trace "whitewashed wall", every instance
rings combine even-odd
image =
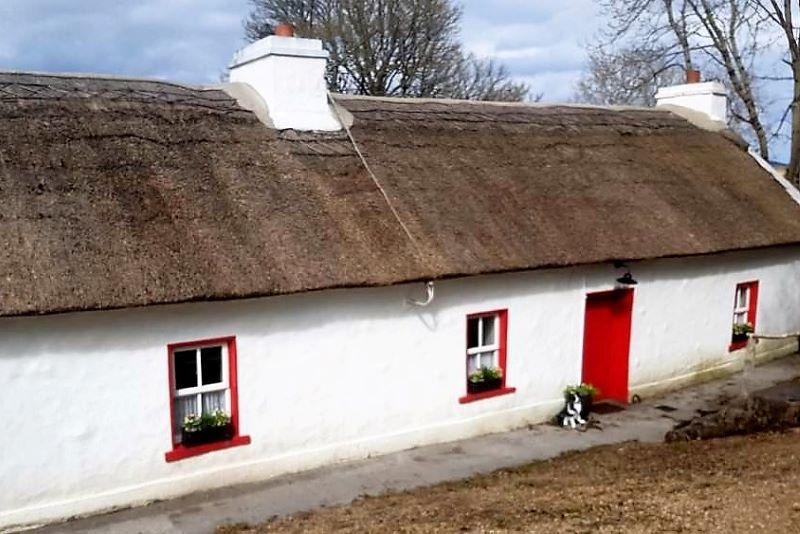
[[[477,277],[437,282],[435,302],[423,309],[404,304],[405,299],[425,296],[422,283],[389,288],[342,290],[245,301],[205,303],[0,320],[0,414],[6,431],[0,433],[0,481],[0,526],[45,520],[271,476],[337,461],[507,429],[547,419],[560,407],[562,387],[580,380],[585,293],[609,289],[621,271],[602,266]],[[760,280],[758,331],[781,332],[800,329],[800,249],[783,249],[700,258],[664,260],[631,265],[639,284],[635,291],[630,373],[631,392],[644,394],[681,383],[702,371],[734,367],[743,352],[728,354],[734,288],[739,281]],[[166,344],[235,334],[238,346],[240,433],[252,437],[252,444],[171,463],[165,462],[164,453],[171,448],[167,355]],[[462,405],[457,399],[465,393],[465,315],[507,307],[509,330],[507,382],[517,393]]]

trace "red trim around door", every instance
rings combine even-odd
[[[587,294],[586,301],[582,370],[582,382],[589,383],[598,388],[597,400],[612,400],[623,403],[628,403],[629,360],[634,290],[629,288]]]

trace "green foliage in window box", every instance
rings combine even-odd
[[[744,323],[736,324],[733,325],[733,334],[741,336],[742,335],[746,336],[748,334],[753,332],[754,328],[752,324],[748,322]]]
[[[185,417],[181,428],[186,432],[195,432],[210,428],[221,427],[228,425],[231,421],[231,416],[219,409],[211,412],[205,412],[200,415],[194,414],[189,414]]]
[[[199,415],[195,414],[190,414],[185,417],[182,425],[181,438],[181,445],[189,447],[228,440],[234,436],[234,430],[230,415],[221,410],[215,410],[213,411]]]
[[[482,366],[469,374],[468,379],[470,383],[477,383],[491,381],[501,380],[503,375],[502,370],[498,367]]]

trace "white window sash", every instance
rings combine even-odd
[[[741,286],[737,288],[733,314],[733,320],[734,324],[743,324],[748,323],[750,302],[750,286]],[[740,298],[743,294],[744,298],[744,305],[739,307]]]
[[[499,350],[499,344],[493,344],[491,345],[475,347],[467,349],[467,355],[473,355],[478,353],[495,351]]]
[[[202,398],[203,394],[213,393],[221,391],[225,391],[225,402],[226,410],[230,412],[231,401],[230,396],[229,373],[229,359],[228,348],[226,344],[213,344],[183,347],[178,350],[182,351],[195,350],[196,362],[197,386],[189,388],[176,389],[174,382],[171,385],[174,399],[192,396],[197,396],[196,402],[198,410],[202,411]],[[221,363],[222,369],[221,375],[222,381],[217,383],[202,385],[202,364],[201,349],[219,347],[221,348]],[[173,351],[171,364],[174,366],[174,353],[179,351]]]
[[[492,358],[492,367],[499,367],[500,335],[499,327],[500,319],[499,314],[491,314],[470,318],[470,320],[477,320],[478,329],[477,336],[477,346],[467,348],[466,352],[468,369],[478,369],[481,365],[481,354],[490,353]],[[493,322],[493,326],[494,342],[490,344],[484,344],[484,321],[489,320],[490,318]]]
[[[476,320],[478,325],[477,340],[477,346],[467,348],[468,354],[472,354],[476,351],[481,352],[487,352],[490,350],[497,350],[499,347],[499,314],[492,314],[494,315],[479,316],[471,318],[470,320]],[[495,339],[494,343],[486,345],[484,343],[484,320],[491,318],[493,321],[493,330]]]
[[[734,313],[746,312],[749,310],[750,300],[750,287],[745,286],[738,288],[735,302]],[[742,293],[744,296],[744,304],[741,306],[739,306],[740,296]]]
[[[191,388],[186,388],[174,391],[174,397],[184,397],[198,394],[209,393],[220,391],[228,389],[228,385],[221,383],[216,383],[203,386]]]

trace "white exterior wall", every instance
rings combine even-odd
[[[0,434],[0,481],[0,526],[47,520],[280,474],[428,443],[452,440],[546,420],[561,407],[563,386],[580,381],[585,293],[611,289],[620,271],[603,264],[598,266],[487,276],[436,282],[436,298],[427,309],[405,305],[405,298],[424,298],[423,283],[386,288],[335,290],[284,297],[0,320],[0,412],[6,431]],[[758,332],[796,331],[800,326],[800,248],[631,264],[633,275],[641,283],[635,288],[630,363],[630,392],[646,394],[712,369],[735,368],[745,351],[728,354],[735,284],[759,279]],[[237,336],[240,434],[250,436],[253,443],[170,463],[163,456],[171,448],[167,344],[230,335]],[[508,384],[516,393],[466,404],[457,402],[465,393],[465,315],[494,309],[508,309]]]

